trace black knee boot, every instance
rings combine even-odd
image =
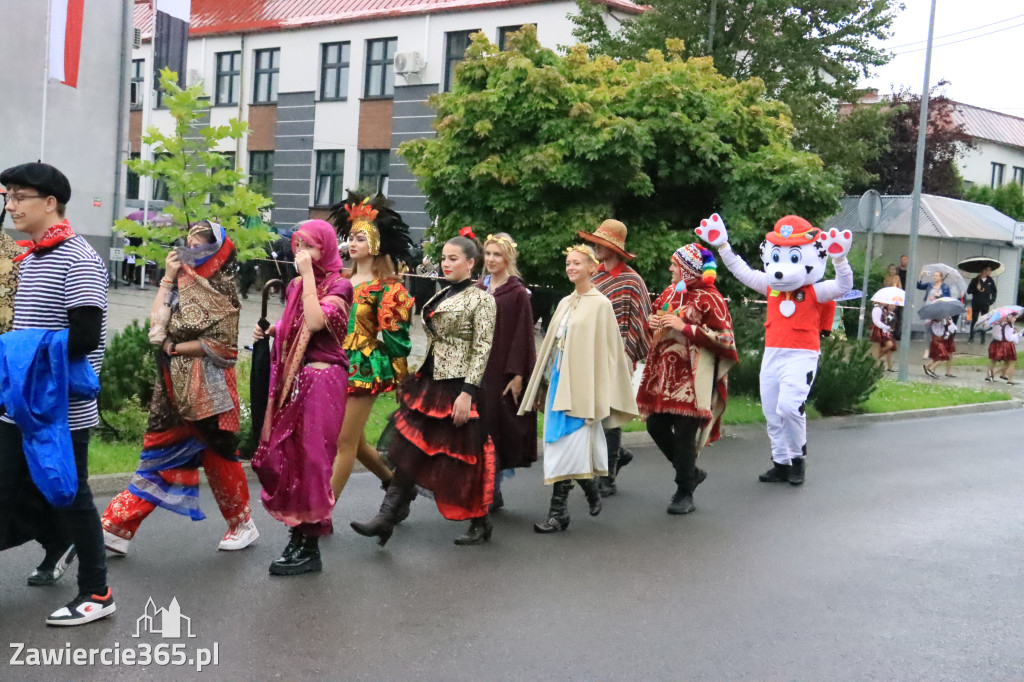
[[[535,531],[539,533],[552,533],[567,529],[570,519],[567,508],[567,504],[569,493],[572,487],[572,481],[559,481],[554,484],[548,515],[546,521],[535,523]]]
[[[350,526],[359,534],[369,537],[377,537],[379,545],[384,546],[392,535],[394,527],[400,520],[399,516],[403,505],[408,503],[416,492],[412,483],[399,480],[397,474],[389,486],[377,515],[367,523],[351,522]]]
[[[488,514],[481,517],[471,519],[471,524],[466,533],[454,540],[455,545],[477,545],[487,541],[491,538],[493,527]]]
[[[619,460],[619,454],[621,447],[621,429],[616,428],[604,431],[606,440],[608,467],[608,475],[601,477],[598,483],[600,497],[608,497],[617,494],[616,477]]]
[[[318,536],[306,536],[294,529],[292,537],[281,556],[270,565],[269,572],[274,575],[288,576],[311,572],[317,572],[323,569],[318,544]]]
[[[589,512],[591,516],[597,516],[602,511],[602,503],[597,482],[593,479],[579,479],[578,482],[585,495],[589,505]]]

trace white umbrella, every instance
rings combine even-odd
[[[891,287],[885,287],[877,291],[871,298],[872,302],[884,305],[888,305],[905,306],[905,291],[898,287]]]
[[[967,284],[964,278],[959,271],[948,265],[941,263],[936,263],[923,266],[922,271],[927,274],[929,278],[936,271],[941,272],[944,276],[944,283],[950,288],[950,296],[953,298],[961,298],[966,294]]]

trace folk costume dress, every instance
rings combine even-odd
[[[700,450],[706,445],[719,439],[721,417],[725,410],[728,395],[726,374],[738,361],[730,314],[726,302],[713,283],[696,278],[686,280],[685,292],[671,285],[656,299],[653,307],[662,314],[679,316],[686,325],[682,332],[667,328],[655,334],[637,396],[637,405],[656,444],[676,470],[676,486],[683,495],[691,494],[698,482],[695,462]]]
[[[520,278],[512,276],[492,293],[496,306],[496,323],[493,342],[479,397],[488,433],[494,442],[499,470],[528,467],[537,460],[537,415],[533,410],[518,416],[519,406],[510,392],[503,395],[506,386],[516,375],[528,379],[532,372],[536,361],[536,347],[530,293]],[[478,286],[486,292],[487,285],[482,283]]]
[[[494,446],[486,431],[479,395],[495,329],[496,307],[494,298],[473,286],[469,278],[442,290],[424,305],[422,317],[429,343],[424,365],[402,385],[399,408],[395,418],[396,434],[387,454],[396,468],[396,478],[406,485],[410,482],[432,492],[440,514],[450,520],[465,520],[485,517],[492,502],[496,466]],[[452,415],[455,400],[464,390],[474,396],[469,421],[460,427],[454,425]]]
[[[608,474],[608,454],[603,428],[616,428],[633,419],[638,412],[631,385],[631,370],[611,303],[594,287],[583,295],[574,293],[562,299],[554,314],[520,407],[519,414],[525,414],[527,406],[532,406],[546,383],[547,387],[544,429],[544,483],[549,484],[574,479],[590,479]]]
[[[175,282],[177,293],[166,316],[156,315],[151,321],[150,342],[160,346],[166,338],[177,344],[199,340],[205,353],[203,357],[157,354],[158,375],[150,405],[150,415],[139,466],[127,489],[112,499],[102,517],[103,529],[127,541],[133,538],[143,520],[158,506],[200,521],[205,517],[198,504],[199,465],[203,467],[215,499],[230,528],[250,517],[249,488],[237,454],[240,414],[235,372],[240,304],[238,299],[237,262],[233,245],[221,226],[213,225],[216,242],[208,247],[213,253],[201,254],[208,246],[181,251],[182,265]]]
[[[1015,362],[1017,358],[1016,344],[1021,336],[1011,322],[1006,324],[1001,324],[993,325],[991,329],[992,333],[992,339],[988,348],[988,353],[989,359],[995,362]]]
[[[939,362],[945,362],[951,359],[953,351],[955,353],[955,345],[954,336],[956,332],[956,327],[951,321],[941,320],[935,320],[930,323],[928,327],[931,333],[931,338],[929,348],[929,356],[932,361]]]
[[[870,335],[870,341],[883,346],[891,341],[895,341],[893,331],[894,326],[896,322],[896,314],[891,311],[885,310],[883,306],[875,305],[871,313],[872,323],[872,327]]]
[[[295,233],[318,245],[322,252],[320,261],[314,264],[317,297],[327,325],[319,331],[311,334],[304,317],[302,277],[296,277],[288,286],[285,310],[275,329],[267,410],[259,445],[251,464],[262,485],[261,500],[270,515],[308,537],[329,534],[332,529],[330,518],[335,501],[330,483],[338,436],[344,416],[348,383],[348,355],[343,347],[353,293],[351,283],[341,273],[341,261],[333,228],[324,221],[310,221]],[[327,367],[314,367],[313,363],[325,363]]]
[[[414,302],[402,284],[395,279],[387,280],[375,279],[355,286],[353,293],[353,307],[350,311],[347,334],[344,340],[344,348],[348,356],[349,366],[348,393],[355,395],[376,395],[394,390],[408,376],[407,358],[411,351],[410,326]]]

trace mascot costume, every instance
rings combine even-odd
[[[759,248],[764,271],[756,271],[731,250],[724,221],[717,213],[701,222],[695,234],[719,250],[720,259],[739,281],[767,298],[767,320],[765,324],[765,348],[760,373],[760,395],[771,443],[773,467],[758,478],[764,482],[788,482],[793,485],[802,485],[804,481],[806,446],[805,404],[817,370],[820,347],[819,329],[823,305],[852,290],[853,271],[846,257],[852,242],[852,233],[832,229],[826,234],[801,217],[788,215],[780,219]],[[822,282],[828,256],[832,258],[837,279]]]

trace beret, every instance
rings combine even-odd
[[[71,186],[66,176],[55,167],[45,163],[33,162],[10,167],[0,173],[0,183],[6,187],[13,185],[34,188],[43,196],[53,196],[57,199],[58,203],[67,204],[71,196]]]

